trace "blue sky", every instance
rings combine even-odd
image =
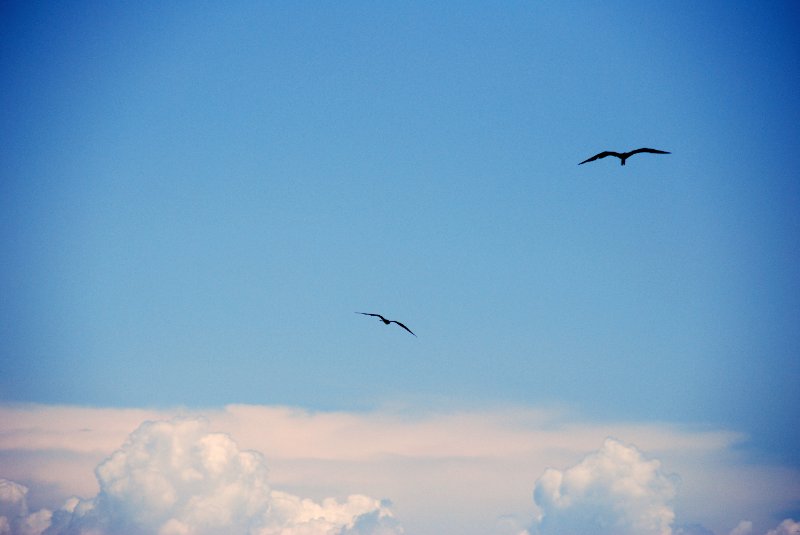
[[[798,7],[792,4],[589,2],[429,3],[150,3],[66,2],[59,5],[6,2],[0,8],[1,55],[0,263],[0,398],[3,402],[104,407],[218,407],[232,403],[297,406],[312,410],[366,410],[392,403],[420,407],[567,407],[591,421],[664,422],[726,429],[747,434],[752,455],[800,468],[798,380],[800,376],[800,189],[795,160],[800,138]],[[624,168],[611,159],[576,165],[595,152],[642,146],[672,151],[669,156],[635,155]],[[419,336],[415,338],[354,311],[376,312],[403,321]]]

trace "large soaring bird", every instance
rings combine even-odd
[[[398,325],[416,337],[416,335],[407,327],[402,323],[398,321],[394,320],[388,320],[379,314],[370,313],[356,312],[356,313],[365,315],[369,316],[378,317],[385,325],[389,325],[390,323],[394,323]]]
[[[597,154],[580,163],[579,165],[609,156],[614,156],[620,158],[621,162],[621,165],[625,166],[626,159],[635,154],[641,153],[670,154],[670,152],[668,152],[650,148],[641,148],[627,152],[621,153],[611,151],[605,151]]]

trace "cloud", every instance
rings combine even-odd
[[[227,435],[206,432],[206,424],[199,420],[144,422],[130,437],[123,447],[96,468],[96,474],[101,491],[96,498],[78,504],[65,524],[87,530],[102,529],[110,533],[136,532],[147,533],[210,533],[224,528],[237,533],[248,533],[256,521],[269,507],[269,489],[266,479],[266,464],[257,452],[241,451]],[[64,527],[64,533],[77,531]]]
[[[650,453],[609,438],[598,451],[559,464],[570,467],[562,471],[540,467],[543,462],[568,458],[600,433],[613,428],[644,439],[664,456],[690,467],[703,467],[726,453],[732,434],[652,425],[599,426],[559,423],[559,415],[545,411],[507,411],[419,415],[396,413],[316,413],[278,407],[230,406],[201,418],[184,410],[182,416],[170,417],[167,411],[150,412],[59,408],[52,415],[44,408],[5,409],[12,418],[0,420],[0,474],[15,470],[20,455],[68,455],[48,467],[59,469],[48,477],[70,480],[74,473],[68,469],[78,454],[89,458],[102,452],[92,445],[91,434],[98,433],[108,443],[126,423],[143,414],[155,416],[118,441],[124,444],[95,464],[94,498],[68,498],[59,509],[30,512],[28,503],[42,499],[42,491],[0,478],[0,535],[85,535],[158,533],[162,535],[236,533],[261,535],[397,535],[407,529],[409,533],[489,533],[500,535],[595,533],[712,534],[700,524],[685,524],[669,530],[675,515],[676,481]],[[392,491],[405,488],[402,528],[389,502],[346,491],[361,486],[380,490],[371,494],[395,497]],[[256,450],[265,450],[283,465],[279,487],[291,487],[292,493],[275,489],[274,467],[268,472],[264,454]],[[766,535],[797,535],[800,525],[789,518]],[[753,529],[753,522],[742,521],[729,535],[765,534]],[[408,522],[406,516],[422,503],[431,511]],[[530,514],[509,505],[510,498],[528,502]],[[530,487],[536,473],[542,475],[534,485],[534,501],[530,500]],[[523,484],[507,485],[516,476]],[[490,520],[475,524],[475,517]]]
[[[753,522],[744,520],[739,522],[739,523],[728,535],[751,535],[753,531]]]
[[[267,465],[261,453],[244,450],[227,434],[209,432],[206,420],[181,418],[168,421],[147,421],[133,432],[123,446],[97,467],[96,474],[100,490],[93,499],[70,499],[61,509],[51,514],[46,509],[35,515],[28,515],[25,499],[27,488],[4,479],[0,489],[3,516],[0,522],[0,533],[60,535],[109,534],[209,535],[221,533],[259,535],[396,535],[404,532],[385,502],[355,494],[340,502],[330,497],[319,503],[271,489],[267,481]],[[39,522],[26,532],[25,523]]]
[[[352,495],[341,503],[330,498],[318,503],[281,492],[272,492],[272,507],[267,528],[259,532],[261,535],[285,533],[301,534],[382,535],[393,535],[403,532],[387,508],[389,502],[379,502],[363,495]]]
[[[671,504],[677,494],[677,479],[662,470],[660,461],[646,459],[639,450],[612,439],[607,439],[601,449],[587,456],[578,464],[564,471],[548,468],[535,485],[534,500],[542,512],[534,529],[540,533],[561,535],[587,533],[617,535],[631,534],[646,535],[670,535],[672,523],[675,517]]]
[[[4,518],[7,525],[9,520],[17,517],[27,515],[27,507],[25,499],[28,489],[22,485],[4,479],[0,479],[0,517]]]
[[[515,530],[515,523],[507,522],[504,529],[495,530],[497,534],[512,533],[516,535],[566,535],[588,533],[599,535],[714,535],[713,531],[700,524],[688,524],[672,527],[676,516],[673,505],[678,493],[678,475],[665,472],[660,460],[649,458],[635,447],[608,437],[600,449],[587,455],[578,463],[563,471],[548,468],[536,482],[534,488],[534,501],[540,512],[529,531]],[[765,535],[800,535],[800,523],[786,518],[777,528],[768,531]],[[742,520],[728,535],[754,535],[753,521]]]
[[[800,535],[800,523],[796,522],[792,519],[785,519],[781,524],[774,529],[768,531],[765,535]],[[755,533],[752,521],[742,520],[728,535],[751,535]]]
[[[33,514],[29,514],[26,498],[29,489],[23,485],[4,479],[0,479],[0,535],[39,535],[50,523],[51,514],[46,509]]]
[[[432,410],[395,406],[366,411],[313,411],[283,406],[233,405],[203,411],[182,409],[152,410],[34,405],[0,405],[0,476],[25,484],[32,490],[26,497],[31,509],[57,510],[71,495],[87,498],[102,494],[94,469],[107,460],[143,421],[205,420],[206,432],[210,429],[235,438],[239,452],[258,451],[268,460],[270,497],[279,489],[321,504],[332,495],[343,505],[351,495],[389,497],[407,532],[419,535],[446,533],[481,535],[492,532],[517,533],[530,524],[539,512],[530,496],[536,480],[549,467],[570,467],[599,446],[609,436],[622,438],[682,477],[680,491],[673,501],[677,524],[701,523],[716,534],[727,534],[739,518],[748,518],[758,528],[752,535],[763,535],[774,523],[774,513],[791,509],[800,497],[800,472],[790,467],[759,464],[743,458],[743,450],[736,447],[745,437],[733,431],[659,423],[591,422],[563,409],[502,407],[480,410],[468,409]],[[363,515],[353,529],[365,529],[371,516]],[[372,512],[390,508],[377,501]]]
[[[785,519],[776,529],[768,531],[767,535],[800,535],[800,522],[797,522],[792,519]]]
[[[707,528],[701,524],[695,524],[687,524],[676,526],[673,531],[673,535],[715,535],[714,532]]]

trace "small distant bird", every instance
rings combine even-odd
[[[648,148],[640,148],[628,152],[620,153],[612,151],[605,151],[595,155],[577,165],[579,165],[609,156],[614,156],[620,158],[621,162],[621,165],[625,166],[626,159],[635,154],[642,153],[667,154],[672,154],[669,152]]]
[[[378,317],[385,325],[389,325],[390,323],[394,323],[398,325],[416,337],[416,335],[407,327],[402,323],[398,321],[394,320],[388,320],[379,314],[356,312],[356,313],[365,315],[369,316]]]

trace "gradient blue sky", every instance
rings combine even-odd
[[[3,2],[0,6],[0,250],[0,397],[1,401],[127,407],[211,407],[231,403],[284,404],[317,410],[364,409],[390,403],[430,406],[566,406],[593,420],[659,421],[724,428],[748,433],[754,454],[800,466],[800,255],[799,129],[800,43],[797,3],[683,2],[416,3],[332,2],[227,3]],[[610,159],[575,165],[595,152],[641,146],[673,151],[669,156],[636,155],[624,168]],[[407,323],[417,337],[353,312],[379,312]]]

